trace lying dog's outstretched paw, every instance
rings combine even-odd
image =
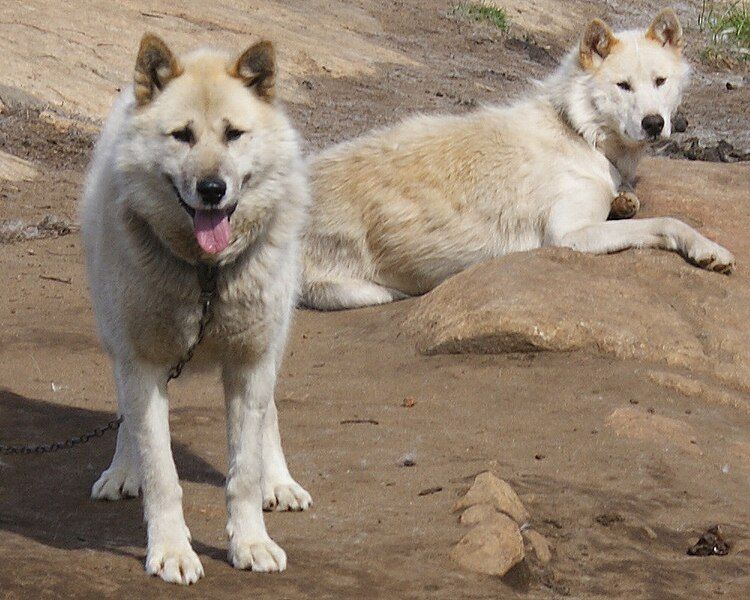
[[[191,547],[187,539],[185,539],[173,544],[159,544],[149,545],[146,561],[146,570],[149,574],[158,576],[167,582],[188,585],[196,582],[205,574],[200,560]]]
[[[281,483],[271,483],[264,485],[263,500],[263,509],[267,511],[303,511],[308,509],[312,504],[312,499],[309,493],[292,479]]]
[[[704,269],[724,274],[730,274],[733,270],[735,266],[735,259],[731,252],[719,245],[709,241],[707,241],[691,249],[689,256],[692,261],[699,266]]]
[[[134,469],[128,468],[110,467],[101,474],[100,478],[96,481],[92,487],[91,494],[92,499],[97,500],[110,500],[112,501],[127,498],[138,497],[141,485],[140,474]]]
[[[267,536],[255,539],[241,540],[231,539],[229,549],[229,561],[236,569],[250,569],[257,572],[280,572],[286,570],[287,555],[282,548]]]
[[[629,219],[635,216],[640,208],[640,203],[638,198],[634,192],[622,191],[612,200],[608,219],[613,220]]]

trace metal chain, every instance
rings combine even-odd
[[[169,370],[167,382],[179,377],[187,364],[192,359],[196,348],[204,338],[207,327],[213,315],[211,309],[216,290],[217,268],[212,266],[198,265],[198,276],[201,289],[200,297],[202,308],[197,337],[177,363]],[[108,431],[117,430],[123,421],[123,417],[119,416],[105,425],[66,440],[47,444],[29,445],[6,445],[0,444],[0,455],[33,454],[44,454],[72,448],[81,444],[85,444],[92,439],[101,437]]]

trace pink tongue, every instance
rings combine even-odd
[[[231,230],[227,214],[224,210],[202,210],[196,209],[193,220],[196,239],[198,243],[204,251],[210,254],[215,254],[224,250],[229,244],[231,236]]]

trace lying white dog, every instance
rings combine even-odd
[[[113,462],[92,488],[92,497],[112,500],[142,492],[148,536],[146,570],[167,581],[188,584],[203,576],[202,564],[192,548],[181,504],[182,493],[171,452],[168,419],[167,381],[170,369],[196,342],[202,319],[202,293],[215,284],[210,321],[195,360],[219,365],[222,371],[226,401],[230,463],[226,486],[230,561],[236,567],[264,571],[283,571],[287,555],[266,533],[262,507],[302,510],[311,505],[311,496],[290,477],[281,447],[274,398],[275,382],[287,335],[299,278],[299,236],[308,203],[307,180],[296,133],[273,98],[275,65],[272,44],[260,41],[237,58],[205,49],[177,59],[160,39],[146,34],[141,42],[133,85],[121,94],[104,126],[87,179],[82,206],[82,226],[90,285],[100,336],[113,361],[121,423]]]
[[[491,106],[463,116],[420,116],[322,151],[311,163],[313,198],[311,219],[303,238],[303,304],[320,309],[339,309],[383,303],[428,291],[450,276],[478,262],[506,254],[547,246],[565,246],[586,252],[605,253],[633,247],[657,247],[677,251],[699,266],[728,274],[734,263],[732,254],[677,219],[667,218],[606,222],[613,198],[634,185],[635,169],[648,140],[671,135],[671,117],[678,106],[689,69],[682,56],[682,31],[675,13],[667,9],[658,15],[647,31],[627,31],[615,34],[599,19],[590,23],[578,44],[555,73],[532,96],[509,107]]]

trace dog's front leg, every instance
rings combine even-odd
[[[223,373],[227,411],[227,425],[229,452],[229,467],[226,490],[228,514],[227,532],[229,537],[229,560],[234,567],[264,572],[283,571],[286,566],[286,554],[269,536],[265,528],[262,506],[263,501],[261,484],[262,472],[262,435],[264,419],[273,400],[276,375],[274,361],[271,353],[267,353],[252,365],[229,362],[224,366]]]
[[[613,220],[629,219],[635,216],[638,212],[640,208],[640,202],[636,194],[633,186],[628,183],[623,182],[618,189],[617,195],[614,198],[611,203],[608,219]]]
[[[728,274],[734,269],[735,260],[731,252],[701,234],[690,226],[675,218],[665,217],[625,221],[594,222],[581,218],[587,203],[572,201],[556,203],[551,212],[543,245],[568,247],[578,251],[599,254],[616,252],[630,248],[659,248],[678,252],[695,264],[705,269]]]
[[[198,557],[191,547],[189,531],[185,523],[182,506],[182,493],[171,450],[168,416],[167,381],[167,368],[133,361],[123,361],[118,366],[123,388],[123,416],[136,447],[141,468],[144,509],[148,538],[146,564],[146,572],[173,583],[190,584],[196,582],[203,574],[203,568]]]

